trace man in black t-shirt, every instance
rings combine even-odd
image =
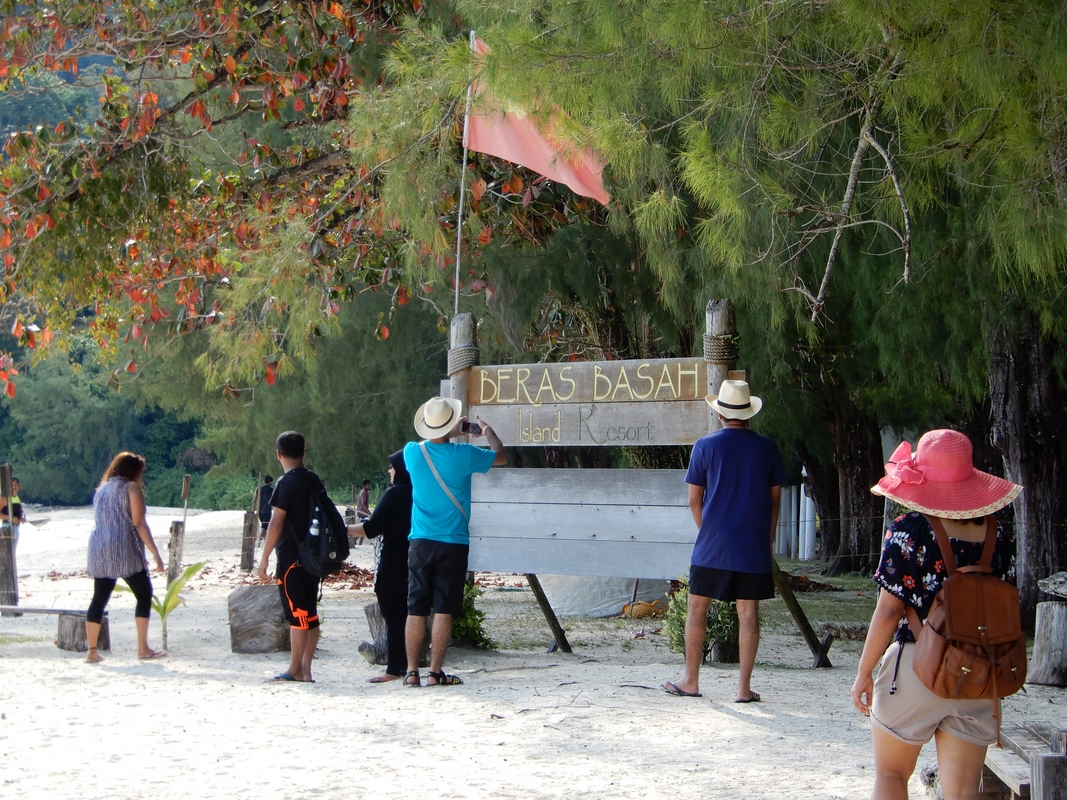
[[[311,576],[300,564],[297,538],[307,537],[313,491],[323,487],[317,474],[303,467],[305,447],[304,436],[288,430],[277,437],[277,456],[285,473],[275,485],[271,500],[272,510],[258,572],[261,582],[270,582],[267,567],[272,549],[276,557],[276,580],[280,588],[283,610],[290,625],[291,659],[289,670],[271,678],[269,682],[312,682],[312,662],[319,638],[319,619],[316,606],[318,579]]]

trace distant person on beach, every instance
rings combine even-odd
[[[260,486],[258,494],[258,514],[261,524],[261,529],[260,538],[265,538],[267,530],[272,514],[272,507],[271,502],[274,490],[273,483],[273,479],[271,475],[266,475],[263,479],[263,484]]]
[[[476,430],[462,431],[462,402],[456,399],[433,397],[419,408],[414,419],[415,431],[426,441],[407,443],[402,454],[413,484],[413,506],[409,553],[408,616],[406,626],[407,669],[403,683],[408,686],[420,686],[419,660],[426,631],[427,616],[434,610],[427,686],[449,686],[463,683],[458,676],[445,674],[443,665],[451,633],[453,616],[461,615],[468,560],[472,473],[487,473],[491,467],[507,464],[507,455],[501,441],[494,431],[478,418]],[[491,450],[464,443],[451,443],[450,438],[465,435],[486,436]]]
[[[366,521],[371,515],[369,507],[369,492],[372,484],[369,479],[364,479],[362,483],[361,489],[357,496],[356,509],[357,521],[362,522]]]
[[[996,523],[992,515],[1015,500],[1023,487],[973,468],[971,442],[962,432],[936,429],[923,435],[914,454],[906,441],[899,446],[885,466],[886,475],[870,490],[911,510],[896,518],[885,532],[879,565],[873,577],[880,589],[851,692],[853,705],[871,720],[875,778],[872,800],[907,800],[908,784],[923,745],[933,738],[936,746],[939,782],[945,799],[978,798],[987,746],[997,741],[996,699],[945,699],[927,688],[913,670],[916,635],[949,574],[940,541],[944,541],[959,568],[977,564],[982,556],[988,523]],[[1015,581],[1015,542],[997,525],[992,546],[991,574],[1011,583]]]
[[[12,483],[11,512],[9,513],[7,498],[3,499],[3,505],[0,512],[0,535],[11,535],[13,542],[13,550],[18,545],[21,524],[26,522],[23,505],[19,496],[20,488],[20,480],[16,477],[12,477]]]
[[[313,492],[324,488],[319,476],[304,467],[305,441],[302,435],[294,431],[286,431],[278,436],[276,441],[277,457],[285,472],[274,487],[271,503],[273,507],[258,571],[259,579],[265,583],[270,581],[267,568],[271,552],[276,554],[276,581],[279,586],[284,613],[290,625],[291,661],[288,670],[270,678],[269,682],[312,682],[312,663],[320,634],[316,602],[319,582],[300,565],[297,538],[302,539],[308,535]]]
[[[388,470],[392,484],[382,496],[368,519],[348,527],[349,534],[356,537],[365,536],[382,543],[377,553],[374,588],[382,616],[386,623],[387,645],[387,663],[385,673],[368,679],[372,684],[396,680],[403,676],[406,663],[405,630],[407,615],[409,533],[411,529],[412,497],[411,478],[405,465],[403,451],[398,451],[388,456]]]
[[[94,593],[86,614],[87,661],[94,664],[103,661],[97,646],[104,612],[119,577],[126,582],[136,598],[135,615],[138,657],[143,660],[167,656],[166,652],[151,649],[147,642],[153,592],[145,552],[146,547],[152,553],[157,571],[164,572],[164,565],[146,520],[142,478],[146,463],[144,457],[128,452],[123,452],[113,458],[93,496],[94,525],[88,544],[88,576],[94,579]]]
[[[695,444],[685,480],[688,485],[690,509],[698,531],[691,559],[689,596],[685,632],[685,669],[682,679],[664,682],[662,689],[672,695],[700,698],[699,675],[706,635],[707,617],[712,599],[736,603],[739,622],[740,673],[735,698],[736,703],[758,702],[761,698],[750,686],[759,640],[758,601],[773,598],[772,545],[779,514],[780,492],[788,477],[776,442],[749,429],[749,420],[761,410],[762,399],[751,395],[749,386],[745,381],[725,380],[717,396],[706,396],[706,401],[717,413],[723,429],[700,438]]]

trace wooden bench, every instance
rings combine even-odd
[[[20,616],[26,614],[46,614],[58,615],[58,630],[56,644],[59,648],[73,652],[88,652],[85,629],[86,612],[82,610],[70,610],[51,608],[39,608],[5,605],[0,605],[0,613],[4,616]],[[98,644],[100,650],[110,650],[110,636],[108,616],[105,611],[102,621]]]
[[[1049,725],[1038,723],[1005,723],[1000,731],[1003,748],[990,747],[987,752],[983,779],[982,796],[990,798],[1004,797],[1013,800],[1028,798],[1035,800],[1064,800],[1067,796],[1067,729],[1056,729]]]

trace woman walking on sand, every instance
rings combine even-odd
[[[142,478],[145,467],[145,458],[129,452],[122,452],[115,457],[105,472],[93,498],[94,528],[90,536],[88,550],[88,575],[94,579],[94,594],[86,615],[87,660],[90,664],[102,662],[97,646],[104,611],[120,576],[128,584],[136,599],[135,617],[139,658],[148,659],[166,656],[165,652],[152,650],[146,642],[151,611],[152,588],[145,552],[146,546],[152,553],[157,571],[163,572],[164,566],[146,520]]]
[[[909,780],[923,744],[935,739],[940,783],[945,799],[977,798],[987,746],[997,739],[996,699],[944,699],[927,688],[913,671],[916,634],[949,573],[940,540],[952,549],[951,556],[960,567],[979,563],[989,525],[997,530],[991,563],[993,575],[1014,584],[1015,572],[1014,544],[991,516],[1017,498],[1023,487],[973,468],[971,442],[964,434],[950,430],[934,430],[921,437],[914,455],[906,441],[894,452],[884,476],[871,491],[913,510],[896,518],[885,533],[879,567],[874,577],[881,588],[852,689],[852,700],[858,711],[871,717],[875,775],[873,800],[907,800]],[[905,609],[914,609],[912,627]]]

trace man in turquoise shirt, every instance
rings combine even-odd
[[[416,431],[426,441],[407,444],[404,449],[404,461],[411,476],[413,499],[409,555],[408,615],[405,632],[408,666],[404,681],[407,686],[421,686],[418,663],[426,628],[426,619],[432,609],[435,613],[431,636],[430,668],[427,686],[462,684],[457,676],[443,673],[443,664],[451,634],[453,617],[462,613],[463,589],[466,577],[469,548],[469,523],[471,500],[471,475],[508,463],[502,442],[492,429],[477,418],[476,430],[463,431],[462,402],[454,399],[435,397],[423,404],[416,413],[414,423]],[[451,438],[462,435],[485,436],[491,449],[450,442]]]

